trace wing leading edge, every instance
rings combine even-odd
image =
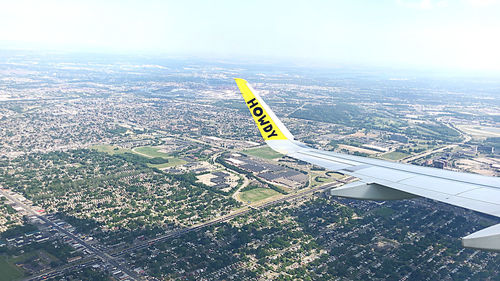
[[[360,180],[331,190],[332,195],[359,199],[384,200],[404,199],[420,196],[487,214],[500,217],[500,178],[444,170],[392,162],[381,160],[343,154],[315,149],[295,140],[293,136],[262,99],[244,79],[235,79],[258,128],[266,143],[274,150],[290,157],[310,163],[327,169],[356,177]],[[500,251],[500,224],[473,233],[461,240],[465,247]]]

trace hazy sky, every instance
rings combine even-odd
[[[427,0],[421,1],[399,0],[347,0],[343,1],[327,0],[288,1],[218,0],[137,1],[51,0],[36,1],[22,0],[0,1],[0,45],[10,46],[81,50],[142,53],[221,58],[257,58],[330,63],[379,65],[384,66],[413,66],[500,71],[500,2],[493,0]]]

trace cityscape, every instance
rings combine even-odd
[[[500,223],[498,218],[423,198],[398,201],[361,201],[330,196],[328,191],[357,179],[284,156],[270,149],[263,141],[232,78],[242,77],[251,82],[297,139],[315,148],[355,155],[436,168],[498,177],[500,173],[500,81],[488,78],[433,76],[420,72],[403,72],[390,69],[326,68],[139,56],[81,54],[54,52],[6,51],[0,53],[0,270],[0,280],[399,280],[500,280],[499,253],[462,248],[460,238],[488,226]]]

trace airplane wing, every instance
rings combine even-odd
[[[243,79],[235,78],[236,82],[264,140],[272,149],[283,154],[327,169],[356,177],[358,181],[350,183],[330,191],[332,195],[358,199],[381,200],[387,200],[406,199],[420,196],[487,214],[500,217],[500,178],[437,169],[343,154],[315,149],[295,140],[293,136],[252,87]],[[500,251],[500,223],[462,238],[462,243],[465,247]]]

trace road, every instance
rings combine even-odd
[[[304,102],[304,103],[293,110],[287,114],[286,113],[286,117],[289,117],[296,112],[303,109],[306,104],[307,106],[308,102]]]
[[[451,144],[453,145],[449,145],[441,147],[428,151],[424,152],[420,154],[408,157],[403,159],[401,162],[406,163],[408,163],[417,159],[419,159],[438,152],[441,152],[447,149],[451,149],[459,145],[457,144]]]
[[[294,201],[299,200],[316,192],[320,192],[329,189],[342,185],[353,179],[352,176],[344,180],[336,180],[333,182],[311,189],[306,190],[303,192],[293,194],[281,197],[257,206],[251,206],[251,207],[204,223],[194,226],[170,232],[158,237],[149,240],[136,245],[116,252],[110,255],[113,257],[119,257],[125,254],[149,247],[156,243],[161,242],[167,239],[178,237],[183,234],[201,229],[208,226],[227,221],[239,216],[246,214],[251,211],[265,208],[271,205],[287,201]]]
[[[438,152],[441,152],[447,149],[451,149],[468,142],[471,140],[471,136],[467,134],[466,134],[454,126],[450,124],[445,124],[448,126],[454,129],[460,133],[463,139],[464,140],[459,143],[453,144],[442,147],[437,148],[429,151],[426,151],[422,153],[402,159],[402,161],[400,162],[407,163],[413,161]]]
[[[68,236],[106,263],[110,264],[130,276],[133,281],[138,279],[137,275],[132,271],[120,264],[116,260],[125,254],[149,247],[157,243],[173,238],[178,237],[186,233],[199,230],[208,226],[227,221],[239,216],[246,214],[251,211],[265,208],[271,205],[287,201],[296,201],[312,194],[336,187],[354,179],[350,177],[343,180],[336,180],[333,182],[289,195],[284,196],[257,206],[252,206],[222,217],[198,225],[170,232],[142,243],[116,252],[111,254],[105,253],[89,244],[82,239],[53,222],[49,219],[40,215],[29,206],[16,199],[5,190],[0,189],[0,193],[21,207],[29,213],[37,217],[46,223],[51,225],[58,231]],[[40,280],[57,276],[66,271],[89,265],[95,263],[95,259],[90,261],[85,261],[72,265],[68,265],[25,279],[30,281],[35,280]]]
[[[241,175],[244,180],[241,186],[231,195],[233,199],[242,203],[244,203],[243,201],[238,198],[238,194],[240,191],[242,189],[248,186],[250,182],[249,178],[246,175],[242,174]]]
[[[103,261],[108,263],[125,273],[129,275],[132,280],[137,280],[136,274],[132,271],[118,263],[113,257],[103,252],[89,244],[82,239],[65,229],[61,227],[55,223],[44,216],[39,215],[38,213],[29,206],[20,201],[3,189],[0,189],[0,194],[4,195],[8,199],[24,209],[28,213],[35,216],[46,223],[50,225],[59,232],[64,234],[71,238]]]
[[[92,258],[88,258],[84,260],[81,260],[77,263],[66,264],[34,276],[31,276],[21,280],[24,281],[32,281],[43,280],[53,278],[61,275],[65,272],[69,272],[76,269],[85,267],[90,266],[98,262],[98,258],[94,257]]]

